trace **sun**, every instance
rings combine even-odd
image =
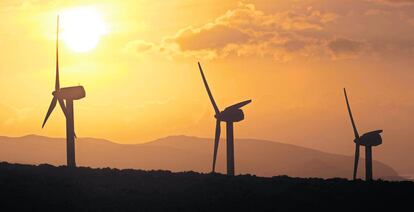
[[[88,7],[78,8],[65,11],[60,14],[61,37],[65,44],[71,49],[76,52],[87,52],[95,48],[98,44],[100,40],[101,36],[107,33],[107,29],[105,24],[100,13],[96,9]]]

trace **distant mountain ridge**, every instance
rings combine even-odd
[[[212,139],[184,136],[171,136],[140,144],[117,144],[108,140],[91,138],[79,138],[76,142],[76,158],[78,166],[123,168],[129,168],[149,170],[193,171],[206,173],[211,171],[213,143]],[[354,157],[322,152],[317,150],[287,144],[255,139],[235,139],[236,174],[252,174],[260,176],[268,176],[287,175],[295,177],[312,177],[331,178],[336,177],[351,178]],[[0,161],[16,163],[38,164],[47,163],[55,165],[66,165],[66,150],[65,139],[45,137],[34,135],[19,137],[10,137],[0,136]],[[374,177],[385,179],[401,179],[395,170],[383,163],[374,160]],[[217,166],[217,171],[224,173],[226,169],[225,162],[225,142],[223,138],[220,144]],[[359,176],[364,177],[364,162],[363,158],[360,162]]]

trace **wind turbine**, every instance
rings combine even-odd
[[[220,136],[221,130],[221,122],[226,122],[227,151],[227,174],[232,176],[235,174],[234,155],[234,142],[233,127],[233,123],[242,121],[244,118],[244,113],[240,108],[252,102],[250,100],[244,101],[233,105],[224,109],[221,113],[216,103],[210,90],[206,79],[201,66],[198,62],[198,66],[205,86],[209,97],[212,104],[215,112],[216,124],[215,138],[212,170],[213,174],[215,171],[215,167]]]
[[[59,15],[57,20],[57,24],[56,55],[56,69],[55,90],[52,92],[53,98],[50,105],[43,123],[42,128],[44,127],[48,119],[55,107],[58,101],[66,119],[66,131],[67,141],[66,145],[67,151],[67,167],[73,168],[76,167],[75,156],[75,147],[74,140],[75,142],[74,122],[74,118],[73,101],[81,99],[85,97],[85,90],[82,86],[78,86],[70,87],[60,88],[59,73]]]
[[[354,164],[353,179],[356,180],[359,159],[359,155],[360,145],[365,146],[365,152],[366,170],[365,175],[366,173],[366,181],[370,181],[373,179],[372,156],[372,147],[375,146],[382,144],[382,139],[380,133],[384,132],[382,131],[384,130],[379,130],[373,131],[366,133],[361,136],[360,137],[353,118],[346,90],[344,87],[344,93],[348,111],[354,132],[355,137],[354,141],[356,146],[355,147],[355,157]]]

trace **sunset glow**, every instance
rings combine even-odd
[[[414,0],[92,0],[0,0],[0,211],[236,211],[352,211],[356,209],[376,211],[391,207],[394,211],[411,209],[414,189]]]
[[[67,46],[74,51],[79,52],[86,52],[91,50],[95,48],[98,44],[102,35],[106,34],[107,30],[104,22],[101,17],[101,14],[96,10],[92,8],[83,7],[79,8],[68,10],[61,13],[61,20],[62,38]]]
[[[45,129],[40,127],[49,106],[55,78],[55,52],[56,18],[60,15],[60,67],[61,87],[84,85],[87,97],[75,103],[75,129],[78,137],[102,138],[125,144],[141,143],[174,135],[185,135],[212,139],[215,131],[214,111],[203,84],[197,62],[201,63],[215,99],[220,109],[251,98],[253,102],[244,108],[244,120],[234,124],[235,149],[239,138],[265,139],[328,152],[352,156],[355,150],[354,137],[344,98],[343,87],[347,88],[356,124],[361,133],[379,129],[384,130],[382,147],[374,149],[374,159],[394,167],[400,174],[414,174],[414,165],[404,161],[414,161],[414,143],[412,134],[414,122],[414,2],[407,0],[354,0],[340,1],[312,0],[308,1],[286,0],[215,0],[203,1],[181,0],[156,1],[146,0],[90,0],[54,1],[2,0],[0,4],[0,57],[0,136],[21,136],[32,134],[50,137],[65,137],[65,116],[61,111],[52,114]],[[222,138],[226,137],[223,124]]]

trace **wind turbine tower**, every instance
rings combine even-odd
[[[56,70],[55,89],[52,93],[53,97],[45,118],[42,125],[42,129],[44,127],[49,117],[53,111],[58,101],[66,119],[66,132],[67,140],[66,144],[67,152],[67,167],[72,168],[76,168],[75,151],[75,143],[74,120],[74,108],[73,104],[74,100],[78,100],[84,98],[86,94],[85,89],[81,86],[66,87],[62,88],[60,87],[59,70],[59,15],[57,21],[56,58]]]
[[[244,113],[240,108],[252,102],[250,100],[244,101],[233,105],[226,108],[222,111],[220,111],[217,105],[209,88],[207,81],[200,63],[198,65],[202,78],[202,79],[215,112],[216,124],[215,138],[214,147],[213,159],[212,172],[215,173],[215,167],[220,137],[221,129],[221,122],[226,122],[227,159],[227,174],[233,176],[235,173],[234,150],[234,122],[239,122],[244,120]]]
[[[353,179],[355,180],[357,176],[357,172],[358,168],[360,145],[365,146],[365,152],[366,172],[365,170],[366,177],[366,181],[370,181],[373,179],[372,156],[372,147],[374,146],[378,146],[383,143],[382,142],[381,133],[384,131],[380,130],[377,130],[366,133],[361,136],[360,137],[352,114],[346,90],[344,87],[344,93],[348,111],[353,129],[355,138],[354,141],[356,146],[355,147],[355,155],[354,164]]]

